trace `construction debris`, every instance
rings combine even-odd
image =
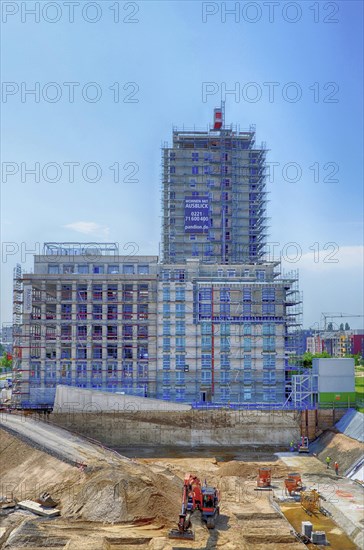
[[[48,518],[55,517],[60,515],[60,510],[53,508],[48,508],[42,505],[35,501],[29,500],[25,500],[18,503],[19,508],[32,512],[38,515],[48,517]]]
[[[53,508],[57,506],[58,502],[54,501],[50,495],[49,493],[45,492],[40,495],[39,499],[36,500],[37,503],[44,507],[51,508]]]
[[[13,494],[11,497],[0,497],[0,509],[2,510],[15,508],[17,504],[17,500],[13,498]]]

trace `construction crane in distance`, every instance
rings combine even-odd
[[[337,313],[338,312],[330,313],[324,312],[322,313],[323,325],[323,330],[327,331],[327,319],[342,318],[363,318],[364,316],[364,315],[356,314],[346,314],[341,312]]]

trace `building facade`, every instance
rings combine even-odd
[[[266,149],[264,144],[256,146],[254,129],[244,132],[222,125],[218,130],[216,121],[214,127],[206,131],[174,130],[172,147],[165,143],[162,152],[163,182],[162,189],[163,217],[162,231],[163,259],[164,263],[182,263],[185,259],[198,257],[202,263],[221,264],[256,262],[263,258],[267,232],[265,164]]]
[[[241,132],[224,126],[222,110],[217,110],[221,121],[206,132],[174,131],[172,147],[163,148],[163,225],[162,229],[163,261],[156,256],[120,256],[116,243],[45,243],[43,255],[35,256],[34,273],[23,273],[16,268],[14,285],[14,400],[30,406],[52,404],[57,383],[196,404],[283,405],[289,403],[288,364],[292,335],[299,325],[300,303],[296,274],[281,275],[279,262],[264,261],[264,247],[266,235],[264,158],[265,147],[255,148],[255,131]]]
[[[91,259],[70,249],[64,256],[65,246],[78,246],[60,243],[57,255],[49,253],[49,245],[45,244],[45,255],[35,257],[34,274],[22,274],[16,281],[20,288],[14,292],[14,302],[22,308],[21,324],[15,325],[14,364],[14,397],[24,403],[51,403],[54,398],[56,383],[184,402],[284,403],[286,396],[287,350],[290,326],[295,327],[300,300],[295,277],[281,277],[274,263],[224,265],[209,266],[194,258],[182,264],[159,264],[155,256],[119,256],[115,247],[113,255],[98,244],[100,254]]]
[[[44,255],[35,257],[34,274],[17,275],[14,287],[14,308],[21,307],[21,318],[14,328],[14,396],[18,401],[34,403],[51,403],[54,398],[56,384],[63,384],[126,392],[143,396],[156,394],[156,366],[157,256],[119,256],[117,246],[113,243],[103,245],[71,243],[47,243],[44,248]]]

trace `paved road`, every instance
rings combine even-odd
[[[0,427],[7,428],[36,444],[44,450],[60,458],[72,463],[79,462],[87,463],[91,461],[98,460],[106,461],[110,463],[122,460],[128,460],[115,454],[92,443],[81,437],[75,435],[66,430],[43,421],[36,420],[18,415],[2,413],[0,416]]]

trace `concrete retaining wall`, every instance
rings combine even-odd
[[[80,412],[83,413],[98,413],[102,411],[112,411],[112,412],[149,410],[154,411],[158,410],[163,411],[183,411],[192,410],[190,405],[128,395],[124,395],[96,390],[79,388],[61,385],[57,385],[54,406],[54,411],[58,413]]]
[[[76,412],[62,413],[54,412],[50,418],[51,422],[79,433],[97,439],[106,445],[113,447],[122,447],[126,445],[145,446],[168,445],[191,446],[218,446],[265,445],[288,446],[291,440],[299,441],[300,433],[300,413],[289,411],[235,411],[221,410],[207,411],[192,410],[180,412],[140,411],[132,413],[125,412],[81,413]]]

